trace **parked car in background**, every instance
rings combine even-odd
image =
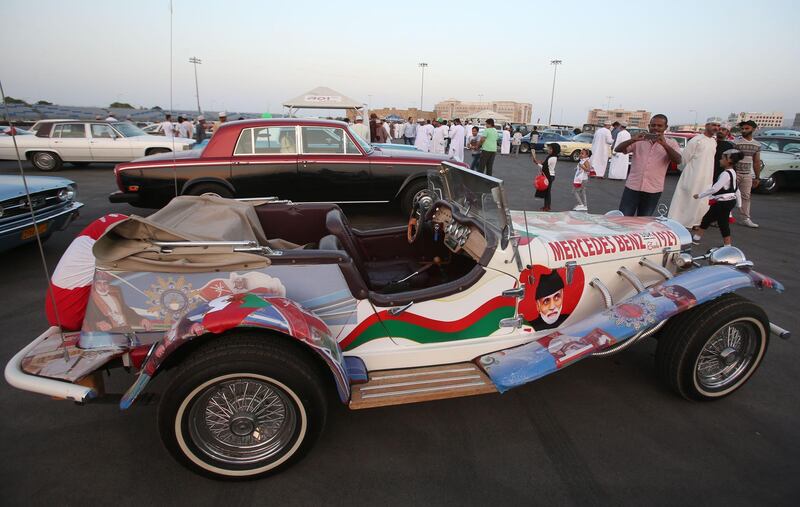
[[[176,154],[164,154],[117,165],[115,171],[119,191],[108,196],[112,203],[126,202],[136,206],[157,208],[163,206],[178,194],[199,195],[212,192],[224,197],[252,198],[272,196],[295,201],[356,202],[396,202],[407,212],[418,194],[427,188],[426,178],[428,169],[437,167],[447,156],[402,149],[376,149],[358,135],[345,123],[333,120],[284,118],[233,121],[223,124],[202,151],[194,150]]]
[[[421,152],[416,146],[396,143],[371,143],[371,147],[379,149],[384,150],[414,151]]]
[[[187,139],[167,139],[147,134],[132,124],[124,122],[87,121],[67,120],[55,120],[51,121],[41,121],[34,125],[35,135],[18,137],[16,142],[20,156],[30,161],[40,171],[55,171],[60,169],[65,161],[76,166],[85,166],[92,162],[118,162],[127,161],[153,154],[189,150],[196,141]],[[15,160],[17,155],[13,141],[10,136],[0,136],[0,160]]]
[[[73,181],[64,178],[40,176],[27,176],[26,180],[30,194],[30,202],[36,215],[36,224],[33,220],[22,177],[14,175],[0,175],[0,252],[34,241],[36,237],[36,228],[43,241],[47,240],[54,232],[64,230],[78,215],[83,204],[77,201],[77,185]]]
[[[754,190],[760,193],[771,194],[784,189],[800,187],[800,153],[796,152],[761,150],[761,167],[760,176],[761,184]]]
[[[699,134],[696,133],[674,132],[666,132],[665,137],[675,140],[678,144],[680,149],[682,153],[684,149],[689,140]],[[674,162],[670,162],[668,172],[681,172],[685,166],[685,162],[683,161],[679,164],[675,164]]]
[[[0,135],[31,135],[32,133],[31,131],[21,128],[17,127],[5,126],[0,126]]]
[[[788,136],[764,136],[760,135],[754,137],[755,140],[761,142],[763,150],[769,150],[790,153],[800,153],[800,137]]]
[[[570,140],[566,137],[552,132],[539,132],[538,139],[535,144],[531,144],[531,133],[523,137],[520,147],[520,152],[525,153],[529,153],[532,149],[536,151],[543,151],[545,144],[552,142],[560,142]]]
[[[786,129],[771,129],[773,130],[759,131],[757,137],[763,137],[778,136],[785,137],[800,138],[800,130]]]

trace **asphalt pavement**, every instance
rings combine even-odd
[[[654,340],[606,359],[588,359],[556,374],[506,393],[352,412],[342,406],[332,405],[326,430],[307,458],[279,475],[254,482],[224,483],[201,478],[179,466],[163,449],[157,433],[155,404],[138,404],[124,413],[113,403],[95,403],[81,406],[19,391],[0,381],[0,403],[5,409],[0,421],[0,498],[3,505],[485,505],[797,505],[800,495],[800,368],[800,338],[785,341],[773,338],[762,366],[746,386],[728,398],[712,403],[694,403],[678,398],[657,381],[654,370]],[[800,331],[797,218],[800,214],[800,194],[789,192],[771,196],[754,195],[753,219],[762,225],[757,231],[734,225],[733,240],[763,272],[784,282],[785,294],[750,290],[742,293],[762,304],[773,321],[793,331]],[[0,330],[0,361],[4,365],[12,355],[47,328],[43,309],[46,281],[35,245],[0,254]],[[79,183],[79,199],[85,203],[80,219],[66,231],[54,235],[44,246],[51,271],[74,235],[95,218],[112,211],[145,214],[150,212],[107,203],[107,194],[116,189],[111,164],[78,169],[69,167],[54,175],[70,178]],[[533,197],[533,169],[529,158],[497,157],[494,174],[504,180],[512,209],[539,209],[541,201]],[[588,192],[590,212],[601,213],[617,207],[623,182],[592,180]],[[345,209],[355,227],[374,227],[405,222],[398,212],[373,206]],[[571,190],[574,162],[558,162],[552,208],[565,211],[575,205]],[[108,379],[111,390],[123,391],[132,378],[116,372]],[[710,229],[698,252],[721,243],[717,229]],[[663,201],[668,204],[678,177],[669,177]],[[0,162],[0,174],[17,174],[16,163]],[[166,380],[157,377],[152,389],[157,392]],[[41,174],[26,165],[30,174]]]

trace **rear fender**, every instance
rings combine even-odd
[[[196,185],[210,183],[219,185],[224,187],[235,195],[236,191],[232,184],[226,180],[217,178],[206,177],[204,178],[198,178],[190,180],[186,182],[181,190],[181,194],[185,194],[187,190]]]
[[[260,329],[278,332],[307,346],[325,362],[334,377],[341,401],[346,402],[350,396],[349,382],[340,347],[324,322],[291,299],[251,293],[243,293],[230,296],[225,296],[212,300],[189,313],[173,325],[161,341],[154,343],[142,365],[139,376],[120,401],[120,409],[128,409],[147,384],[156,374],[169,356],[182,346],[199,336],[218,335],[237,328]]]
[[[783,284],[753,270],[717,265],[694,269],[653,286],[601,312],[521,346],[481,356],[477,361],[501,392],[532,381],[554,372],[594,353],[625,341],[684,311],[744,287],[770,288],[783,292]]]

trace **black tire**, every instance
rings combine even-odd
[[[428,184],[426,179],[421,178],[409,182],[408,184],[401,194],[399,202],[401,210],[404,216],[410,216],[412,210],[415,197],[420,192],[428,189]]]
[[[145,151],[145,156],[147,156],[164,153],[169,153],[173,150],[171,150],[167,148],[150,148]]]
[[[771,177],[761,181],[759,187],[756,188],[755,191],[762,194],[772,194],[776,193],[785,186],[784,176],[780,173],[774,173]]]
[[[327,414],[327,398],[317,365],[293,344],[284,342],[284,338],[252,333],[242,333],[217,339],[197,349],[182,363],[165,391],[158,409],[158,426],[163,443],[175,459],[190,470],[215,479],[234,480],[247,480],[279,472],[297,461],[311,449],[324,428]],[[214,403],[223,392],[228,395],[223,404],[238,411],[229,414],[216,409]],[[262,403],[270,399],[270,406],[276,405],[272,413],[263,414],[253,403]],[[265,457],[258,453],[273,452]]]
[[[184,195],[192,195],[199,196],[207,193],[214,194],[224,198],[233,198],[233,193],[221,184],[209,183],[199,183],[188,188],[184,193]]]
[[[571,160],[575,162],[579,162],[580,160],[580,151],[582,150],[574,150],[570,156]]]
[[[531,147],[530,144],[523,142],[522,142],[520,146],[520,153],[528,153],[531,151]]]
[[[70,164],[74,167],[79,168],[83,168],[88,167],[90,163],[88,162],[70,162]]]
[[[56,154],[52,152],[35,152],[29,155],[32,165],[41,171],[47,172],[58,171],[63,167],[63,163],[60,157]]]
[[[764,311],[754,303],[736,294],[727,294],[676,316],[671,319],[660,334],[655,358],[658,375],[675,392],[686,399],[702,401],[710,401],[725,397],[744,385],[759,366],[767,350],[769,339],[769,321]],[[720,385],[714,385],[710,376],[701,372],[701,352],[714,341],[716,353],[707,351],[704,360],[708,366],[717,365],[721,366],[730,361],[722,370],[732,369],[730,378],[719,380]],[[736,332],[740,338],[739,342],[744,350],[735,350],[731,345],[731,340],[735,342]],[[734,330],[733,339],[730,333],[726,338],[721,335],[726,328]],[[723,340],[727,345],[725,349],[717,350]]]

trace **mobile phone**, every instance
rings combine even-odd
[[[658,134],[650,133],[646,133],[644,137],[648,140],[654,140],[658,139],[659,135]]]

